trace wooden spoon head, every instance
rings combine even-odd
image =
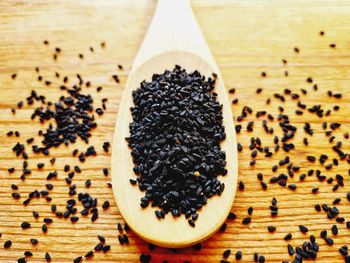
[[[201,242],[214,234],[225,221],[232,206],[236,190],[238,169],[236,135],[230,105],[224,85],[219,72],[215,72],[218,76],[215,91],[218,95],[218,100],[223,106],[224,125],[227,136],[221,144],[221,148],[226,152],[226,156],[228,175],[220,176],[219,180],[225,183],[225,189],[221,196],[215,196],[209,199],[207,203],[199,212],[199,217],[194,228],[189,225],[184,215],[174,218],[169,212],[163,220],[157,220],[154,211],[158,208],[149,206],[143,210],[140,206],[140,200],[145,194],[139,190],[137,185],[131,185],[129,179],[136,179],[133,169],[134,165],[125,137],[129,137],[129,124],[132,120],[130,109],[133,105],[132,96],[132,91],[138,88],[143,80],[151,80],[153,73],[162,73],[167,69],[172,70],[176,64],[190,72],[197,70],[206,77],[211,77],[215,70],[205,61],[196,55],[186,52],[175,51],[160,54],[148,60],[130,73],[121,101],[114,138],[112,160],[112,179],[114,195],[120,212],[132,230],[143,239],[153,244],[165,247],[176,248],[189,246]]]

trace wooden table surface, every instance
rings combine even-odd
[[[244,181],[245,189],[237,192],[232,210],[238,219],[228,221],[226,230],[203,243],[203,247],[199,252],[191,248],[178,250],[176,254],[168,249],[157,248],[150,252],[146,243],[129,232],[130,245],[118,245],[116,224],[124,222],[113,199],[112,189],[107,186],[111,178],[103,175],[102,168],[110,166],[110,155],[102,151],[102,143],[112,138],[121,93],[131,65],[154,11],[156,1],[104,0],[95,1],[81,0],[68,1],[48,0],[2,0],[0,4],[0,234],[0,262],[16,262],[27,249],[35,253],[27,262],[45,262],[44,255],[47,251],[52,255],[52,262],[72,262],[74,258],[84,255],[98,243],[97,235],[103,235],[111,246],[109,253],[96,253],[91,262],[138,262],[141,253],[151,253],[153,263],[165,260],[172,262],[219,262],[225,249],[231,248],[233,254],[239,249],[244,253],[241,262],[253,262],[253,252],[265,255],[267,263],[293,259],[287,253],[287,242],[282,239],[289,232],[293,233],[292,246],[302,245],[311,233],[315,235],[320,246],[316,262],[345,262],[337,249],[350,243],[350,231],[345,226],[327,218],[325,212],[315,212],[314,205],[318,203],[331,205],[336,197],[342,198],[338,207],[343,217],[350,221],[350,207],[345,195],[350,189],[347,161],[342,161],[327,172],[317,161],[313,164],[306,161],[306,156],[326,153],[331,158],[337,157],[330,148],[339,140],[343,141],[342,151],[348,152],[350,146],[343,134],[349,130],[350,51],[350,2],[341,0],[333,1],[309,1],[293,0],[277,1],[257,0],[253,1],[205,0],[191,1],[196,16],[220,69],[228,89],[235,88],[237,93],[229,96],[240,99],[238,104],[231,106],[235,117],[239,116],[244,105],[252,107],[254,111],[265,110],[277,117],[279,113],[278,106],[282,104],[272,96],[287,88],[299,94],[301,87],[309,92],[299,99],[310,107],[318,103],[327,110],[338,104],[341,109],[322,119],[306,111],[300,116],[295,114],[297,100],[291,100],[288,96],[283,106],[292,124],[299,128],[294,139],[296,149],[287,154],[293,163],[301,167],[294,177],[288,179],[288,183],[294,183],[299,187],[294,191],[268,182],[272,176],[287,171],[283,166],[274,174],[270,167],[287,155],[282,150],[268,159],[259,153],[255,167],[249,166],[251,152],[248,148],[251,137],[260,137],[264,146],[273,146],[273,135],[266,135],[261,126],[261,117],[257,120],[253,114],[242,122],[243,128],[250,120],[255,120],[254,131],[249,133],[244,128],[237,138],[244,148],[239,155],[239,181]],[[37,132],[47,126],[30,119],[34,107],[26,104],[13,115],[10,110],[21,100],[25,101],[32,88],[53,102],[63,94],[58,87],[62,81],[54,77],[54,71],[73,78],[78,72],[93,85],[83,91],[93,95],[97,107],[102,98],[108,97],[107,112],[97,119],[98,127],[94,132],[89,145],[94,145],[98,151],[97,157],[88,157],[83,165],[70,153],[76,148],[83,150],[88,146],[80,141],[68,147],[63,146],[51,151],[51,158],[29,152],[29,163],[32,173],[24,182],[20,180],[23,159],[17,158],[11,149],[17,141],[23,142],[34,135],[39,143]],[[99,218],[93,223],[83,216],[76,224],[55,217],[46,234],[41,231],[44,216],[52,216],[49,205],[56,204],[61,211],[69,197],[63,168],[66,163],[80,165],[83,171],[74,177],[73,183],[77,185],[77,192],[87,192],[99,200]],[[53,182],[52,201],[48,202],[42,198],[33,200],[27,207],[21,204],[30,191],[45,189],[47,173],[56,169],[59,177]],[[328,177],[343,174],[345,186],[333,192],[334,183],[319,182],[315,175],[299,182],[299,175],[312,168],[319,169]],[[321,126],[322,121],[343,123],[334,133],[334,143],[330,144]],[[279,215],[271,218],[269,207],[272,197],[278,198]],[[334,240],[334,246],[328,246],[318,233],[325,228]],[[49,87],[37,81],[36,66],[40,67],[40,74],[53,82]],[[246,226],[241,223],[249,207],[253,207],[252,223]],[[20,201],[12,198],[10,184],[18,184],[21,197]],[[269,190],[262,190],[256,174],[262,172]],[[305,122],[310,122],[315,134],[306,136],[303,128]],[[343,99],[327,97],[327,90],[343,93]],[[334,223],[339,226],[339,234],[333,237],[329,230]],[[282,135],[276,119],[268,125],[275,128],[275,134]],[[52,57],[56,46],[63,49],[56,62]],[[20,130],[20,137],[7,137],[6,132]],[[24,220],[31,223],[31,229],[22,230],[20,225]],[[298,228],[301,223],[309,228],[308,234],[302,234]],[[100,206],[107,199],[112,206],[103,212]],[[42,172],[36,169],[36,164],[42,160],[46,165]],[[3,243],[7,240],[13,240],[11,249],[3,249]],[[33,247],[28,240],[33,237],[39,238],[39,244]],[[275,233],[268,233],[267,225],[273,225],[278,228]],[[122,81],[117,85],[112,78],[117,73]],[[40,212],[40,219],[33,219],[32,210]],[[92,185],[88,190],[84,185],[86,179],[91,179]],[[312,187],[320,187],[319,194],[311,194]],[[309,146],[302,146],[303,137],[309,138]],[[15,166],[17,172],[9,174],[7,169]],[[56,163],[52,166],[48,160],[56,156]],[[256,95],[256,88],[263,88],[261,95]],[[95,92],[98,85],[104,87],[100,93]],[[282,58],[288,59],[288,64],[283,66]],[[117,64],[122,64],[125,70],[118,70]],[[15,81],[10,77],[14,73],[18,73]],[[318,91],[313,91],[312,86],[318,84]],[[262,71],[267,72],[267,77],[261,78]],[[106,48],[99,46],[102,41],[106,42]],[[329,48],[330,43],[336,43],[336,48]],[[294,47],[301,49],[298,54],[293,51]],[[85,55],[83,60],[78,57],[79,52]],[[43,40],[49,40],[50,45],[44,45]],[[90,46],[95,48],[94,54],[89,51]],[[270,106],[264,102],[271,97]],[[229,261],[236,261],[231,253]],[[306,82],[312,76],[314,83]],[[324,36],[318,35],[321,30],[325,32]],[[286,69],[290,76],[283,76]]]

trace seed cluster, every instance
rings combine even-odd
[[[185,214],[189,224],[194,227],[198,216],[197,210],[201,209],[210,197],[221,194],[225,185],[218,180],[218,176],[227,174],[225,158],[225,153],[220,148],[220,141],[226,137],[222,123],[222,107],[217,100],[217,96],[213,91],[216,77],[207,79],[197,71],[188,73],[178,65],[172,70],[167,70],[162,74],[154,74],[151,82],[143,81],[138,89],[132,93],[134,105],[131,109],[133,121],[130,125],[130,137],[126,139],[132,150],[131,154],[135,164],[134,171],[138,176],[136,180],[140,190],[145,191],[145,195],[141,199],[141,207],[145,208],[150,204],[161,209],[155,211],[157,218],[162,219],[169,211],[175,217]],[[135,185],[135,180],[131,178],[131,183]]]
[[[47,174],[43,180],[43,188],[29,192],[28,197],[24,197],[20,192],[20,186],[13,183],[11,187],[13,200],[22,200],[23,206],[29,206],[32,200],[38,198],[45,198],[52,216],[41,217],[38,211],[32,210],[33,218],[37,221],[42,218],[41,232],[48,235],[50,226],[54,221],[59,221],[63,219],[69,219],[72,224],[76,224],[81,216],[90,218],[92,223],[98,219],[100,210],[107,210],[110,206],[109,200],[105,200],[99,209],[98,199],[91,196],[91,194],[78,191],[77,185],[73,183],[75,175],[83,172],[80,166],[69,163],[64,164],[63,171],[65,175],[64,180],[68,189],[67,194],[70,198],[66,200],[65,210],[60,210],[50,195],[55,191],[55,179],[62,175],[55,169],[56,157],[51,156],[50,149],[59,147],[63,144],[65,145],[74,144],[77,140],[81,140],[88,144],[93,130],[98,127],[94,116],[102,116],[106,108],[107,97],[101,100],[101,107],[95,107],[96,103],[91,95],[86,93],[92,85],[90,81],[85,81],[80,74],[76,74],[76,79],[70,79],[55,71],[55,81],[62,84],[53,84],[53,81],[44,78],[41,74],[40,68],[36,66],[37,81],[54,92],[65,93],[56,101],[50,101],[43,95],[39,95],[36,90],[32,90],[30,94],[26,99],[26,104],[22,101],[17,102],[17,111],[15,107],[11,110],[13,114],[25,107],[34,111],[31,115],[32,120],[39,119],[40,125],[37,131],[41,143],[36,143],[37,137],[26,138],[25,143],[18,141],[11,149],[18,158],[22,159],[22,167],[11,167],[7,169],[10,175],[21,171],[20,179],[24,185],[26,178],[37,170],[31,168],[31,162],[35,162],[35,155],[48,156],[51,167],[45,167],[45,162],[38,162],[36,166],[38,171],[48,170]],[[89,145],[85,151],[74,150],[72,156],[78,156],[79,162],[84,162],[87,157],[98,155],[94,145]],[[95,252],[101,251],[105,253],[109,251],[110,247],[103,236],[99,235],[98,238],[100,242],[95,246],[94,250],[88,251],[84,257],[91,258]],[[24,257],[19,257],[18,262],[27,262],[27,259],[33,256],[33,251],[24,251]],[[25,221],[20,224],[21,230],[26,231],[32,227],[31,221]],[[20,141],[21,137],[20,131],[9,131],[5,134],[9,137],[15,136]],[[109,153],[110,142],[104,142],[100,150]],[[3,245],[4,249],[10,249],[13,243],[11,240],[6,240]],[[61,48],[55,47],[54,59],[56,60],[62,52]],[[39,245],[39,239],[32,237],[29,242],[33,246]],[[46,252],[44,257],[47,262],[54,260],[50,252]],[[73,263],[80,263],[83,259],[83,255],[73,259]],[[91,180],[87,179],[85,183],[86,188],[91,187]],[[108,176],[108,168],[103,168],[103,175]],[[12,80],[17,79],[17,74],[12,74]],[[99,86],[96,90],[100,92],[103,88]],[[44,41],[44,45],[49,45],[49,41]],[[124,233],[124,240],[129,239]],[[111,78],[115,79],[117,74]]]

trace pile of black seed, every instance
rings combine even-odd
[[[172,71],[167,70],[162,74],[154,74],[151,82],[143,81],[138,89],[132,93],[134,105],[131,109],[133,121],[130,125],[130,137],[126,138],[129,145],[132,149],[131,154],[135,164],[134,171],[138,176],[136,181],[131,179],[132,185],[137,182],[140,190],[145,191],[145,195],[141,199],[141,207],[145,208],[150,204],[161,208],[155,212],[157,217],[161,219],[170,211],[174,217],[184,214],[191,226],[195,226],[194,222],[198,217],[197,210],[207,203],[207,199],[215,195],[220,195],[224,189],[224,185],[216,177],[227,174],[224,152],[220,148],[220,141],[224,140],[226,136],[222,122],[222,107],[217,100],[217,94],[213,92],[216,76],[207,79],[197,71],[188,73],[178,65]]]

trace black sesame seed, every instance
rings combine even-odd
[[[108,252],[110,249],[111,248],[110,245],[107,245],[103,247],[102,250],[104,253]]]
[[[251,217],[246,217],[242,220],[242,224],[246,225],[250,223],[251,221]]]
[[[93,257],[94,253],[92,250],[90,251],[85,254],[85,258],[89,258]]]
[[[299,228],[302,233],[307,233],[308,232],[308,228],[307,227],[303,225],[299,225]]]
[[[333,235],[337,235],[338,233],[338,229],[336,225],[333,225],[331,229]]]
[[[7,249],[11,247],[12,245],[12,241],[10,240],[8,240],[4,242],[4,248]]]
[[[47,262],[50,262],[51,260],[51,256],[47,251],[45,254],[45,258]]]
[[[30,223],[26,222],[22,222],[21,224],[21,228],[23,229],[27,229],[30,228]]]
[[[224,251],[223,254],[223,258],[227,259],[230,255],[231,254],[231,250],[229,249],[228,249]]]
[[[293,247],[289,244],[287,246],[288,250],[288,254],[291,256],[293,256],[295,253],[295,251]]]
[[[220,232],[225,232],[226,228],[227,228],[227,224],[225,223],[223,224],[222,224],[220,228]]]
[[[101,251],[103,248],[103,244],[102,243],[98,243],[94,248],[95,251]]]
[[[272,225],[268,226],[268,230],[270,233],[275,232],[276,228],[275,226],[270,226]]]
[[[38,244],[38,240],[34,238],[33,238],[31,239],[30,240],[31,244],[35,245]]]

